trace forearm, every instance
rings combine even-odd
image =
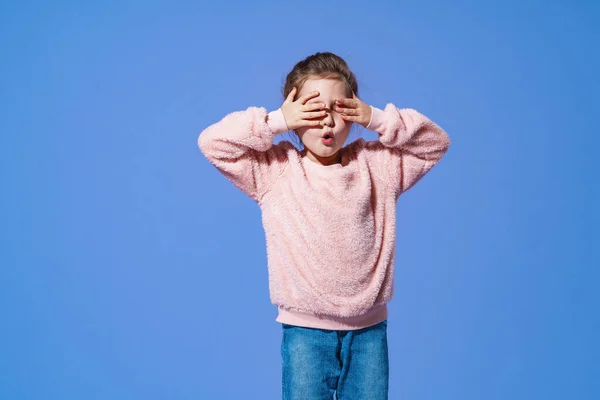
[[[384,110],[372,107],[372,117],[367,129],[374,131],[378,133],[380,142],[387,147],[402,149],[411,153],[418,157],[428,159],[441,158],[448,148],[450,143],[449,137],[445,131],[424,115],[413,109],[400,109],[389,103]]]

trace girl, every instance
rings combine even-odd
[[[200,134],[198,144],[207,159],[230,181],[257,202],[261,210],[266,239],[270,295],[272,303],[278,306],[277,321],[282,324],[283,334],[281,346],[284,399],[332,399],[334,392],[339,400],[387,399],[388,385],[387,306],[393,292],[397,199],[441,160],[450,145],[449,137],[440,127],[413,109],[399,109],[390,103],[382,110],[366,104],[359,99],[356,79],[343,59],[331,53],[317,53],[296,64],[287,77],[283,91],[285,100],[279,109],[268,113],[264,108],[251,107],[246,110],[232,113]],[[353,123],[378,133],[378,140],[368,142],[361,138],[343,147]],[[273,145],[274,136],[293,130],[303,145],[300,151],[287,140]]]

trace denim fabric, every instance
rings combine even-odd
[[[282,323],[283,333],[281,346],[282,366],[282,392],[284,400],[332,400],[335,392],[337,400],[381,400],[388,399],[388,389],[389,371],[387,337],[387,319],[375,325],[357,330],[330,330],[300,327]]]

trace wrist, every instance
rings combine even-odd
[[[372,122],[373,116],[373,106],[369,105],[368,104],[369,110],[369,120],[364,123],[363,126],[364,128],[368,129]]]
[[[385,125],[385,115],[384,111],[376,107],[371,106],[371,118],[368,125],[367,124],[366,129],[380,133],[382,132]]]
[[[268,114],[267,123],[269,127],[273,132],[275,134],[281,134],[289,131],[290,130],[288,126],[281,108],[280,109],[273,111]]]

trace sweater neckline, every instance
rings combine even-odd
[[[337,163],[329,165],[325,165],[319,164],[309,159],[307,156],[302,154],[303,152],[299,154],[301,161],[304,165],[308,165],[310,169],[311,168],[316,170],[325,171],[339,170],[348,167],[348,165],[343,165],[347,155],[345,149],[341,149],[342,154],[342,158],[341,163]]]

